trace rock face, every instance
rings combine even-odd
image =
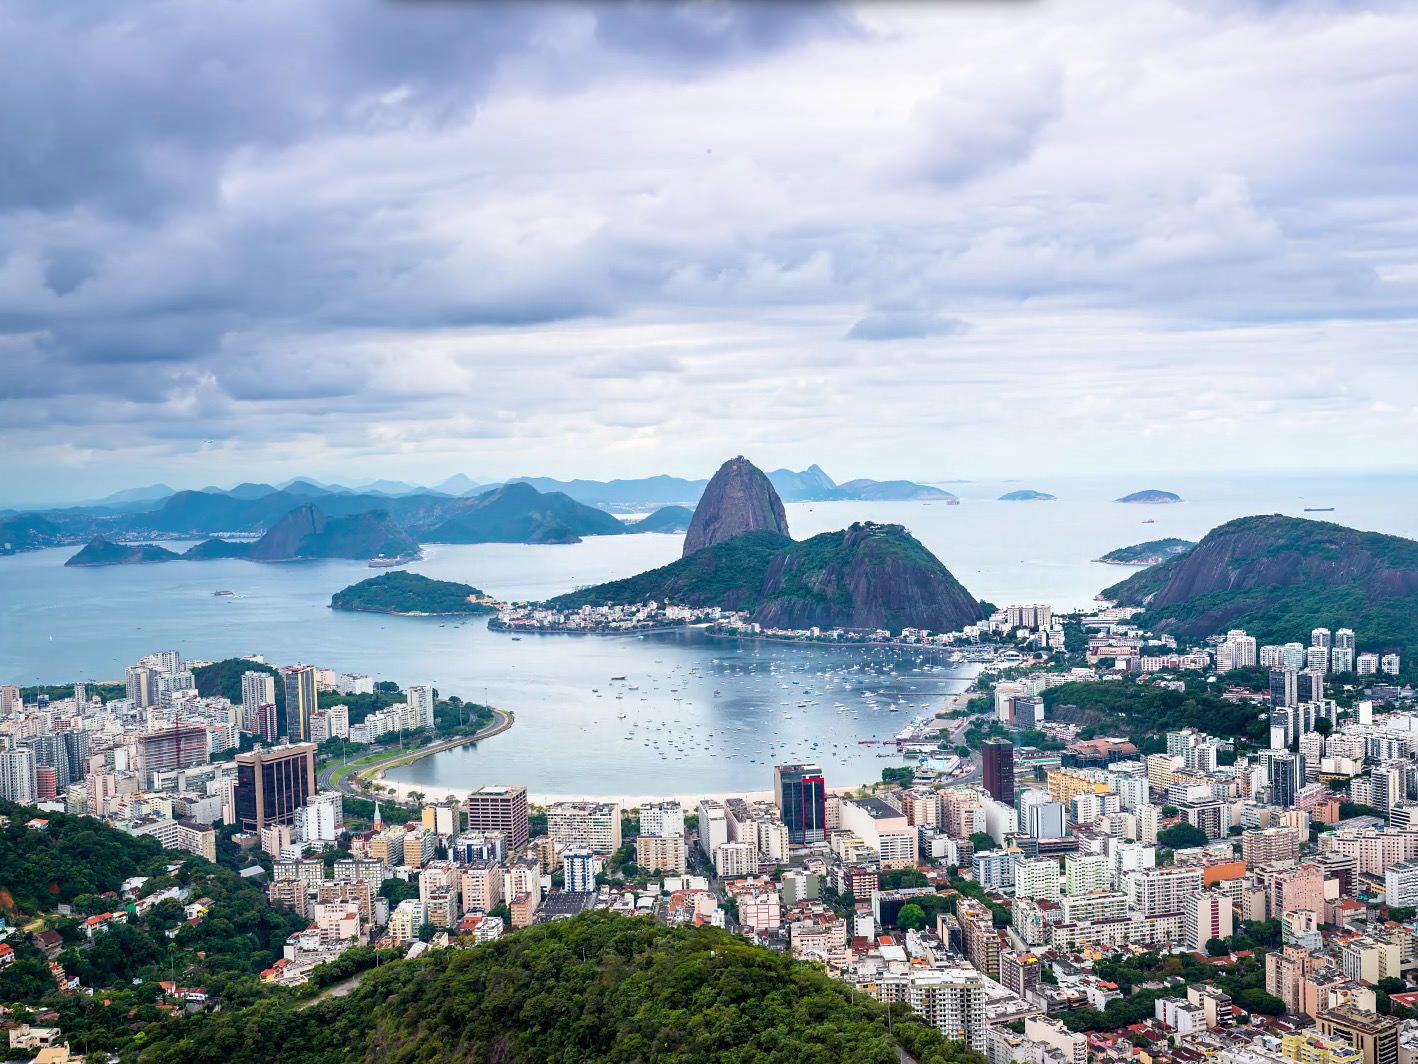
[[[749,531],[765,531],[788,536],[788,525],[782,501],[766,475],[741,455],[722,465],[706,488],[696,508],[684,541],[683,556],[687,557],[695,552]]]
[[[814,627],[900,630],[904,626],[951,632],[984,617],[981,606],[942,564],[902,526],[863,522],[842,531],[826,533],[790,547],[770,562],[753,620],[766,626],[795,629]]]

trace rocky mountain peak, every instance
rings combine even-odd
[[[724,463],[709,482],[696,508],[684,541],[683,556],[688,556],[709,546],[750,531],[769,531],[787,537],[788,524],[781,499],[767,476],[741,455]]]

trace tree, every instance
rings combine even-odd
[[[919,904],[911,903],[906,903],[899,912],[896,921],[896,925],[903,930],[920,930],[927,926],[926,914]]]
[[[1400,978],[1390,976],[1381,979],[1375,984],[1379,989],[1391,995],[1405,992],[1408,988],[1406,982]]]
[[[1250,987],[1240,991],[1236,1000],[1246,1011],[1266,1015],[1283,1015],[1286,1010],[1285,1002],[1281,999],[1268,993],[1262,987]]]
[[[1179,823],[1163,830],[1158,833],[1158,844],[1174,849],[1203,846],[1209,841],[1207,835],[1200,828],[1188,823]]]
[[[434,938],[438,931],[437,927],[431,922],[426,921],[418,927],[417,936],[421,942],[429,942]]]
[[[998,848],[998,845],[992,836],[983,832],[975,832],[970,835],[970,841],[975,852],[982,852]]]
[[[1206,951],[1209,956],[1214,957],[1221,957],[1229,955],[1231,948],[1227,941],[1222,939],[1212,938],[1207,941],[1206,946]]]

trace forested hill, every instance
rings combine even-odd
[[[897,1005],[888,1028],[887,1008],[808,965],[712,928],[667,928],[644,918],[595,912],[510,933],[497,941],[465,950],[445,950],[368,973],[354,992],[301,1011],[283,1001],[269,1001],[147,1028],[142,1052],[123,1058],[147,1064],[330,1064],[359,1061],[500,1062],[511,1064],[636,1064],[640,1062],[732,1062],[736,1064],[818,1064],[827,1060],[865,1064],[898,1064],[898,1045],[922,1064],[984,1064],[984,1058],[964,1045],[950,1042]]]
[[[1102,597],[1122,604],[1146,607],[1141,623],[1155,630],[1200,638],[1240,627],[1262,642],[1280,643],[1305,638],[1314,627],[1354,628],[1361,650],[1401,651],[1406,662],[1418,653],[1418,542],[1395,536],[1357,530],[1332,523],[1272,514],[1235,519],[1212,530],[1192,549],[1103,590]]]

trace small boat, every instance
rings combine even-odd
[[[1303,512],[1333,512],[1335,508],[1331,506],[1329,507],[1305,507]]]
[[[235,593],[230,590],[218,590],[213,592],[214,597],[235,597]]]

